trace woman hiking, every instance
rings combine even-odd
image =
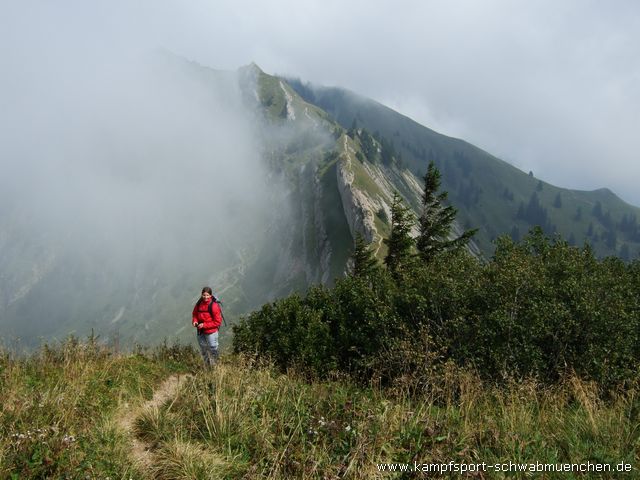
[[[212,289],[207,286],[202,289],[201,296],[194,307],[192,315],[192,324],[197,330],[197,335],[198,343],[206,366],[210,366],[214,365],[218,357],[218,330],[222,321],[222,316],[220,307],[213,297]]]

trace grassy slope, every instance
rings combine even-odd
[[[592,386],[571,377],[553,389],[525,381],[500,390],[481,383],[472,373],[451,370],[434,377],[432,390],[413,397],[404,394],[403,384],[389,390],[357,386],[343,379],[308,382],[294,374],[284,375],[266,366],[257,366],[236,357],[226,357],[217,369],[207,372],[195,367],[198,360],[190,350],[162,348],[145,354],[115,355],[92,346],[70,343],[55,349],[45,349],[23,360],[0,355],[0,384],[5,397],[0,406],[0,478],[168,478],[398,478],[378,471],[377,463],[450,462],[592,462],[636,464],[639,451],[637,392],[634,388],[605,402],[597,397]],[[154,389],[172,373],[190,371],[196,375],[160,407],[143,412],[135,421],[135,436],[150,447],[155,471],[146,472],[131,461],[131,438],[118,429],[117,415],[151,397]],[[574,478],[565,474],[550,475],[544,478]]]
[[[302,254],[314,269],[319,265],[320,242],[324,239],[318,237],[317,227],[321,224],[328,241],[330,250],[329,281],[342,275],[352,247],[352,241],[347,225],[337,187],[335,165],[324,161],[325,154],[334,149],[335,132],[343,130],[324,111],[312,104],[305,102],[288,84],[277,77],[266,74],[254,66],[257,82],[259,99],[266,117],[269,122],[296,134],[290,143],[279,147],[283,150],[276,156],[276,164],[291,180],[295,185],[293,192],[294,218],[303,220],[303,224],[295,226],[295,243],[304,247],[305,251],[293,253]],[[288,118],[287,97],[294,112],[295,118]],[[296,289],[303,290],[308,286],[304,280],[300,278]],[[319,183],[319,189],[315,191],[314,186],[316,179]],[[316,210],[317,205],[321,211]]]
[[[340,277],[344,275],[346,265],[352,251],[353,241],[344,213],[341,207],[341,200],[339,194],[337,182],[336,162],[326,168],[320,178],[322,189],[322,196],[321,200],[324,222],[324,227],[332,246],[330,270],[330,280],[333,281],[336,277]]]
[[[0,404],[0,478],[140,478],[128,455],[129,445],[114,421],[118,409],[127,404],[135,405],[151,397],[153,391],[163,378],[174,372],[185,371],[193,366],[194,355],[161,347],[152,353],[121,356],[110,353],[95,343],[80,344],[72,340],[54,348],[44,347],[27,358],[17,359],[3,352],[0,357],[0,389],[3,393],[3,400]]]

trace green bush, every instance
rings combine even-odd
[[[500,381],[511,378],[532,377],[551,384],[569,372],[609,389],[635,379],[640,365],[639,328],[640,261],[627,265],[615,258],[597,259],[589,248],[577,248],[558,238],[550,241],[538,228],[517,244],[507,237],[497,239],[494,258],[484,263],[464,251],[444,252],[426,262],[413,261],[404,266],[402,275],[392,275],[381,267],[364,276],[352,276],[338,280],[333,288],[315,287],[303,298],[297,295],[269,304],[245,318],[234,329],[235,352],[253,352],[271,357],[282,369],[296,365],[322,377],[335,370],[366,380],[373,376],[392,381],[394,376],[407,375],[406,369],[381,369],[381,358],[387,358],[397,365],[403,364],[397,350],[408,352],[407,344],[424,349],[426,344],[438,355],[429,355],[430,361],[470,366],[484,378]],[[406,358],[407,365],[417,365],[420,351]]]

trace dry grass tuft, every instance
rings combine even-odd
[[[175,439],[162,445],[155,454],[155,461],[150,473],[156,480],[174,480],[219,479],[229,473],[229,466],[226,459],[199,445]]]

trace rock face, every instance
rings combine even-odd
[[[357,141],[344,134],[337,143],[341,147],[337,170],[337,180],[343,211],[353,239],[357,232],[361,233],[367,242],[374,244],[378,257],[382,256],[382,239],[388,235],[394,191],[400,193],[407,205],[411,207],[415,216],[419,217],[423,191],[420,180],[408,170],[402,170],[395,167],[386,167],[382,164],[359,160],[356,155],[359,147]],[[464,230],[458,223],[454,222],[451,235],[451,239],[461,235]],[[469,247],[474,254],[480,255],[480,250],[472,241]],[[411,234],[416,237],[419,232],[416,224]]]
[[[377,254],[381,254],[382,240],[388,232],[394,190],[404,192],[405,201],[410,205],[418,205],[421,193],[417,179],[409,172],[399,172],[393,168],[386,168],[381,165],[359,160],[356,156],[358,146],[349,136],[343,135],[340,143],[342,147],[337,170],[338,187],[345,216],[350,229],[351,234],[354,239],[357,232],[361,233],[366,241],[374,244]]]
[[[382,238],[375,225],[374,212],[381,208],[388,210],[388,203],[381,199],[376,200],[372,198],[364,191],[356,186],[356,172],[353,167],[353,161],[359,161],[354,158],[355,152],[352,141],[346,134],[341,139],[343,148],[339,158],[337,169],[337,182],[343,209],[352,237],[355,238],[356,233],[360,233],[368,243],[379,243]]]

